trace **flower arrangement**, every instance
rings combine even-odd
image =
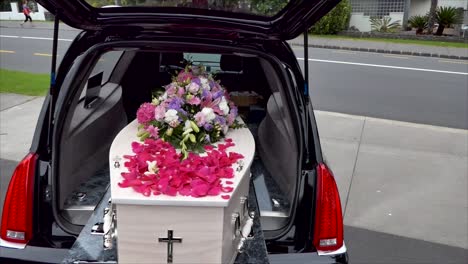
[[[208,154],[201,156],[195,153],[189,153],[186,159],[181,160],[181,156],[171,144],[160,139],[146,139],[143,143],[135,142],[132,143],[132,150],[135,155],[125,155],[124,158],[128,160],[123,164],[129,171],[121,173],[123,180],[118,184],[122,188],[127,188],[131,187],[137,192],[145,196],[166,194],[164,195],[175,196],[179,194],[183,196],[201,197],[221,195],[222,199],[230,199],[229,193],[233,192],[232,181],[222,179],[229,179],[234,177],[234,172],[232,165],[244,156],[233,152],[226,153],[226,149],[234,145],[231,139],[226,139],[224,144],[219,144],[216,149],[208,145],[204,147]]]
[[[189,152],[203,152],[205,146],[216,142],[225,137],[229,128],[243,127],[236,119],[238,114],[237,108],[229,98],[227,91],[207,72],[204,66],[188,65],[174,77],[171,83],[165,86],[163,92],[154,97],[151,103],[143,103],[137,111],[138,129],[138,136],[142,142],[147,138],[158,139],[168,142],[176,148],[181,149],[182,159],[186,159]]]

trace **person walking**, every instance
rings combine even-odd
[[[23,14],[25,15],[25,19],[23,23],[21,23],[21,26],[29,20],[32,26],[35,26],[32,23],[32,19],[30,15],[32,12],[28,5],[28,1],[26,0],[24,1],[23,2],[23,7],[22,5]]]

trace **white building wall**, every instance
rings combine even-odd
[[[464,10],[468,9],[468,0],[439,0],[438,2],[438,6],[452,6],[458,8],[460,7],[466,9]],[[429,3],[430,5],[430,1],[428,0]]]
[[[0,20],[24,20],[25,18],[24,14],[18,10],[18,4],[14,2],[13,2],[9,5],[11,5],[11,11],[7,12],[0,12]],[[32,21],[33,20],[44,21],[45,19],[45,14],[46,10],[40,5],[38,3],[38,12],[35,12],[31,14]]]
[[[371,31],[370,20],[369,22],[370,16],[364,16],[364,13],[352,13],[351,16],[349,24],[350,27],[354,26],[356,28],[360,30],[358,31],[365,32]]]
[[[364,13],[352,13],[351,16],[349,26],[354,26],[362,32],[367,32],[371,31],[370,16],[365,16]],[[389,17],[391,17],[391,22],[396,22],[398,19],[400,25],[402,24],[404,13],[400,12],[394,12],[396,13],[391,13],[390,12]]]
[[[410,8],[409,13],[409,18],[413,16],[418,15],[424,16],[429,11],[431,2],[430,0],[411,0]]]

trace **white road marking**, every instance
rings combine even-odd
[[[345,51],[339,50],[335,50],[331,52],[333,53],[348,54],[357,54],[357,52],[353,51]]]
[[[7,50],[0,50],[0,53],[17,53],[15,51]]]
[[[382,65],[375,64],[359,63],[353,62],[339,61],[329,60],[313,59],[309,59],[307,60],[317,62],[332,63],[339,64],[352,65],[369,67],[386,68],[417,71],[428,72],[443,73],[459,75],[468,75],[468,72],[459,72],[449,71],[437,70],[420,68],[402,67],[398,66]],[[299,60],[304,60],[304,58],[296,58]]]
[[[32,55],[39,56],[44,56],[51,57],[52,55],[51,54],[39,53],[35,53]]]
[[[42,37],[38,37],[22,36],[4,35],[0,35],[0,37],[7,38],[18,38],[27,39],[44,40],[53,40],[53,38]],[[58,38],[58,41],[65,41],[70,42],[74,40],[72,39],[68,39]]]
[[[383,57],[391,58],[404,59],[409,59],[409,57],[395,55],[385,54],[384,53]]]
[[[466,61],[449,60],[448,60],[439,60],[440,63],[446,63],[461,64],[467,64],[468,66],[468,62]]]
[[[0,35],[0,37],[9,38],[19,38],[19,36],[5,35]]]

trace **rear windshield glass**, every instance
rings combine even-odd
[[[180,7],[201,9],[214,10],[218,10],[236,13],[244,13],[265,16],[274,16],[282,10],[290,0],[86,0],[91,6],[99,8],[113,8],[130,6],[161,7]]]

